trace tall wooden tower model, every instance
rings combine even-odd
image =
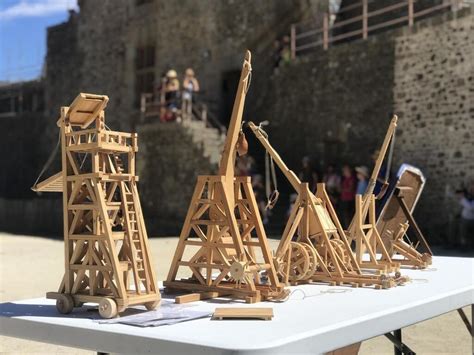
[[[108,96],[80,93],[69,107],[62,107],[60,117],[57,123],[61,131],[62,171],[37,185],[33,190],[63,192],[64,241],[65,249],[65,273],[58,292],[48,292],[47,297],[57,300],[57,309],[62,313],[70,313],[74,307],[79,307],[85,302],[98,303],[101,316],[105,318],[113,317],[130,305],[143,305],[148,309],[153,309],[159,304],[160,296],[149,251],[148,241],[137,189],[138,177],[135,173],[135,155],[138,149],[136,134],[111,131],[105,127],[104,110],[108,101]]]
[[[236,177],[234,169],[237,150],[242,153],[244,142],[244,138],[241,129],[245,97],[249,87],[251,74],[251,54],[247,51],[244,61],[225,144],[220,163],[218,176],[199,176],[171,266],[165,286],[169,290],[183,290],[196,292],[197,299],[224,296],[230,296],[244,299],[250,303],[257,302],[263,299],[277,298],[286,296],[284,286],[280,284],[272,261],[272,257],[249,177]],[[186,279],[177,279],[178,272],[184,269],[190,277]]]

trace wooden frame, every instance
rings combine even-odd
[[[36,191],[63,191],[64,244],[65,248],[65,273],[58,292],[48,292],[46,296],[57,300],[57,308],[62,313],[70,313],[74,306],[79,307],[85,302],[98,303],[101,316],[107,318],[113,317],[129,306],[140,304],[151,310],[159,304],[160,294],[156,284],[156,278],[149,250],[148,241],[136,184],[139,178],[135,174],[135,154],[137,150],[137,135],[106,130],[104,110],[108,100],[107,96],[80,93],[70,107],[62,107],[58,122],[61,132],[62,162],[62,171],[37,185]],[[126,156],[126,166],[121,159]]]
[[[251,53],[247,51],[245,57],[226,139],[220,163],[218,175],[199,176],[180,236],[178,244],[165,284],[166,291],[171,292],[178,290],[206,294],[189,297],[181,297],[178,302],[192,301],[197,299],[215,297],[219,295],[243,299],[247,302],[252,303],[265,299],[277,299],[286,297],[287,293],[279,282],[249,177],[235,177],[235,159],[240,144],[242,117],[246,95],[250,83],[251,69]],[[176,279],[179,268],[185,268],[190,274],[189,279]]]
[[[377,229],[387,250],[392,258],[403,265],[412,266],[416,268],[425,268],[432,264],[432,252],[415,219],[412,214],[422,191],[425,181],[424,177],[420,170],[412,166],[404,164],[401,168],[399,174],[399,178],[392,192],[387,200],[377,221]],[[412,235],[417,239],[412,241],[407,235],[411,227]],[[424,252],[419,251],[420,246]]]
[[[356,212],[347,231],[348,239],[355,242],[356,248],[355,254],[357,262],[361,268],[379,270],[384,273],[394,272],[399,276],[400,263],[392,260],[384,244],[376,227],[375,202],[375,197],[373,193],[383,161],[389,146],[393,139],[397,124],[398,118],[395,114],[390,123],[370,178],[368,184],[367,189],[364,195],[356,195],[355,208]],[[364,259],[365,254],[369,255],[369,260]],[[377,250],[379,250],[381,255],[377,258]]]
[[[395,279],[384,274],[378,275],[363,273],[359,264],[352,252],[350,244],[342,227],[323,184],[318,183],[316,195],[310,191],[307,183],[302,183],[294,173],[289,169],[269,142],[266,133],[250,121],[249,126],[257,138],[279,167],[290,183],[298,194],[297,198],[293,206],[275,255],[275,263],[278,267],[279,277],[287,284],[293,284],[316,282],[323,282],[332,285],[350,284],[355,287],[362,286],[373,286],[377,288],[389,288],[401,281],[399,274]]]

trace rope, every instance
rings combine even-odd
[[[61,134],[59,130],[57,144],[48,158],[46,162],[42,168],[36,180],[31,188],[34,191],[40,179],[44,173],[49,167],[52,163],[57,152],[59,148],[61,140]]]
[[[265,157],[265,186],[267,199],[267,203],[265,209],[272,209],[278,200],[279,194],[277,182],[276,171],[273,158],[266,150]],[[262,121],[258,127],[261,134],[268,140],[268,134],[263,130],[262,125],[268,124],[268,121]],[[273,182],[274,188],[272,192],[271,186]]]
[[[245,94],[247,94],[251,83],[252,77],[252,69],[250,66],[249,71],[245,79],[243,80],[247,80],[247,84],[245,90]]]
[[[410,278],[406,283],[423,284],[428,283],[429,281],[428,279],[420,278],[414,278],[416,279]]]
[[[298,288],[290,292],[286,298],[279,300],[279,302],[285,302],[293,300],[299,300],[299,301],[314,297],[323,296],[326,294],[338,294],[343,293],[352,292],[352,289],[340,289],[334,288],[323,290],[316,294],[306,294],[306,292],[302,289]],[[302,298],[293,298],[292,296],[296,294],[300,293],[303,295]]]

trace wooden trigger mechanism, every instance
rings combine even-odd
[[[261,300],[284,299],[287,295],[284,286],[279,282],[251,183],[250,177],[235,177],[235,167],[236,154],[244,154],[248,147],[242,131],[242,117],[246,94],[250,83],[251,67],[251,56],[248,50],[244,60],[228,131],[219,167],[218,175],[199,176],[167,278],[164,284],[166,292],[193,292],[192,296],[188,295],[176,297],[177,303],[213,297],[224,296],[243,299],[250,304]],[[181,279],[177,275],[187,275]]]
[[[249,127],[284,174],[298,195],[293,207],[276,252],[274,262],[280,278],[284,283],[293,285],[302,283],[321,282],[333,285],[348,284],[355,287],[362,286],[373,286],[377,288],[389,288],[396,285],[396,280],[386,275],[377,275],[369,273],[363,273],[354,255],[323,184],[318,184],[316,195],[311,192],[307,183],[301,182],[294,172],[288,168],[279,155],[269,142],[268,136],[261,127],[250,122]]]
[[[34,185],[34,191],[55,192],[63,192],[64,237],[65,247],[65,273],[58,292],[47,292],[47,298],[55,299],[58,312],[67,313],[87,302],[98,303],[100,316],[110,319],[131,305],[143,305],[148,309],[153,309],[159,305],[160,295],[156,285],[155,269],[150,256],[147,236],[137,188],[138,177],[135,173],[135,155],[138,149],[136,134],[113,131],[106,129],[104,110],[108,101],[108,96],[80,93],[69,107],[62,107],[58,122],[62,156],[62,170],[49,178]]]

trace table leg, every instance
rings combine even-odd
[[[461,308],[457,310],[458,312],[458,313],[465,324],[469,333],[472,335],[470,336],[474,336],[473,326],[472,321],[470,323],[463,309]],[[471,315],[473,315],[474,317],[474,305],[471,305]]]
[[[386,333],[385,335],[394,345],[394,354],[397,355],[413,355],[417,354],[413,351],[406,345],[402,342],[402,333],[401,329],[400,329],[393,331],[393,335],[392,333]]]
[[[399,344],[403,344],[402,339],[402,330],[400,329],[398,329],[394,331],[394,335],[396,339],[401,343]],[[402,350],[398,348],[398,347],[394,345],[394,355],[402,355]]]

